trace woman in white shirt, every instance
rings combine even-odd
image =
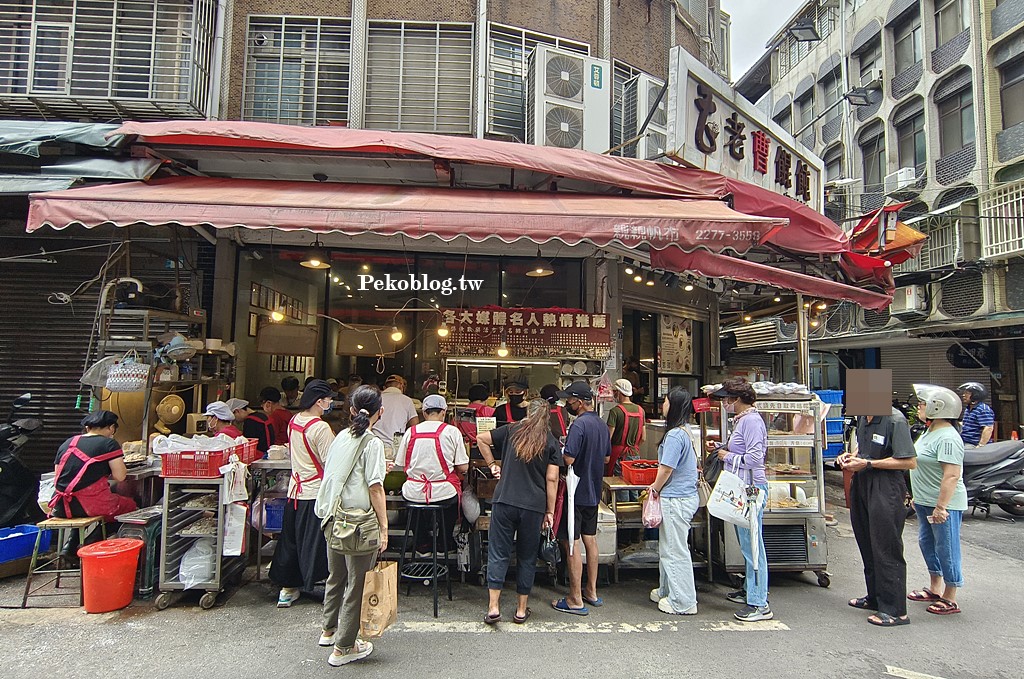
[[[374,385],[360,385],[349,394],[351,426],[336,437],[329,450],[323,478],[315,503],[315,513],[321,520],[325,534],[330,531],[335,504],[340,498],[345,509],[373,510],[379,525],[381,554],[387,548],[388,526],[385,495],[382,484],[386,473],[386,466],[383,443],[367,430],[379,419],[382,412],[380,391]],[[328,662],[333,666],[340,666],[368,656],[374,650],[371,642],[356,639],[359,629],[365,575],[373,566],[377,553],[348,554],[328,549],[330,572],[325,593],[323,629],[319,642],[321,646],[335,646]],[[352,460],[359,453],[360,459]]]

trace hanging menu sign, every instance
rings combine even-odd
[[[659,367],[659,372],[669,374],[692,374],[692,320],[661,314],[660,318],[659,349],[660,358]]]
[[[503,341],[511,357],[534,358],[585,358],[603,361],[610,356],[611,340],[607,314],[590,313],[579,310],[556,308],[541,308],[535,309],[487,307],[476,309],[441,309],[443,321],[449,330],[449,336],[438,339],[439,351],[449,356],[494,356]]]

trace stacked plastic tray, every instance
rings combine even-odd
[[[823,456],[825,460],[834,459],[844,451],[844,420],[842,416],[842,410],[844,391],[840,390],[822,390],[814,392],[822,402],[833,405],[825,422],[825,432],[826,438]]]

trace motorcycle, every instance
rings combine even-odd
[[[987,517],[990,513],[990,507],[994,504],[1013,516],[1024,516],[1024,441],[1007,440],[980,446],[965,446],[963,473],[963,481],[967,490],[969,505],[977,509],[981,509]]]
[[[37,501],[40,477],[22,463],[19,454],[31,435],[42,427],[41,420],[30,418],[15,419],[16,414],[31,402],[31,393],[26,393],[14,400],[6,423],[0,426],[0,529],[26,523],[34,524],[45,519],[45,515],[40,508]]]

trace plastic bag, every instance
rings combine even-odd
[[[40,480],[37,501],[40,507],[45,513],[49,513],[49,504],[55,492],[55,473],[51,472],[43,475]]]
[[[216,538],[200,538],[188,549],[182,557],[179,570],[179,580],[186,589],[190,589],[213,580],[216,569]]]
[[[480,502],[475,493],[471,488],[467,487],[463,491],[461,501],[462,513],[466,520],[471,524],[475,524],[481,513],[481,509]]]
[[[660,503],[660,496],[652,490],[649,490],[642,506],[642,522],[645,528],[656,528],[660,526],[663,520],[662,510]]]

